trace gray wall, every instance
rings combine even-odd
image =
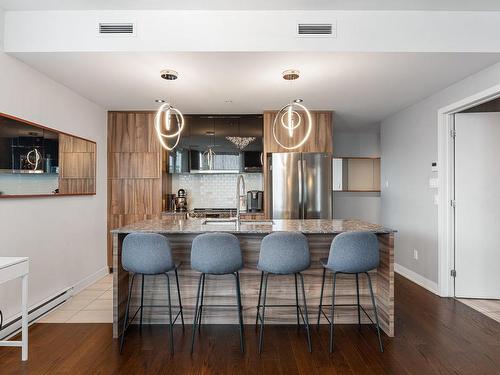
[[[379,193],[367,193],[333,192],[333,210],[334,218],[345,219],[358,219],[375,223],[380,223],[381,211],[381,201]],[[352,130],[339,130],[334,132],[334,155],[338,157],[354,157],[358,156],[365,157],[373,157],[380,156],[380,137],[379,126],[373,125],[373,129],[356,131]]]
[[[430,189],[428,180],[431,175],[431,162],[437,161],[437,112],[440,108],[496,85],[500,84],[500,64],[496,64],[461,81],[382,121],[381,128],[382,188],[382,223],[397,230],[395,250],[396,263],[401,265],[436,283],[438,279],[438,208],[434,203],[435,189]],[[419,260],[413,260],[413,249],[419,250]]]

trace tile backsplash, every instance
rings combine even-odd
[[[177,194],[178,189],[183,188],[187,191],[188,205],[188,209],[199,208],[236,208],[236,188],[237,174],[174,174],[172,181],[172,192]],[[263,190],[263,175],[260,173],[244,173],[246,191],[253,190]]]

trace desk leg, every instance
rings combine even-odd
[[[28,276],[27,274],[22,277],[22,361],[28,361]]]

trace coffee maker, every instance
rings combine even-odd
[[[251,190],[247,192],[247,212],[262,212],[263,210],[263,191],[253,190]]]
[[[177,193],[177,197],[175,198],[176,212],[186,212],[187,210],[187,202],[186,191],[183,189],[179,189]]]

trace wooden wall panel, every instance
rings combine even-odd
[[[64,134],[59,134],[59,194],[95,194],[96,190],[96,144],[90,141]]]
[[[154,112],[108,112],[108,266],[112,268],[112,244],[110,230],[138,221],[159,217],[162,210],[162,170],[164,153],[156,137],[154,129]]]

